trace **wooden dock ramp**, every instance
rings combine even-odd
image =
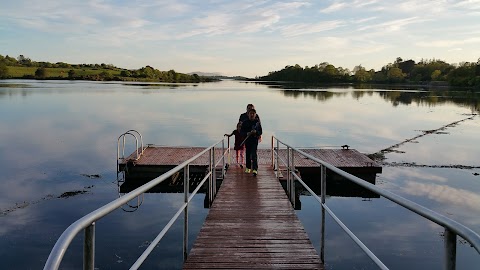
[[[324,269],[319,257],[288,199],[286,194],[270,166],[260,165],[257,177],[246,173],[240,168],[234,166],[230,167],[213,203],[204,223],[182,269]]]

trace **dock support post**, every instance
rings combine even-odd
[[[187,251],[188,245],[188,207],[189,187],[189,164],[187,164],[184,168],[184,202],[187,204],[184,210],[184,225],[183,246],[183,259],[184,263],[187,259],[188,255],[188,249]]]
[[[93,222],[93,223],[86,228],[85,227],[84,234],[84,250],[83,265],[83,269],[86,270],[94,270],[95,250],[95,222]]]
[[[456,268],[456,234],[447,228],[445,228],[444,238],[445,240],[445,269],[448,270],[455,270]]]

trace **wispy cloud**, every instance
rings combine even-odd
[[[443,48],[450,47],[454,47],[467,44],[474,44],[478,43],[480,47],[480,37],[473,37],[471,38],[464,39],[462,40],[458,39],[448,40],[439,40],[427,41],[417,42],[416,45],[422,47],[438,47]]]
[[[350,9],[354,8],[356,9],[365,7],[373,5],[379,2],[378,0],[363,1],[361,0],[356,0],[354,1],[334,1],[332,4],[325,8],[320,10],[321,13],[331,13],[339,11],[345,9],[350,8]]]
[[[480,195],[479,195],[467,190],[459,189],[443,185],[431,184],[426,184],[414,182],[408,182],[404,190],[409,194],[417,196],[425,196],[436,201],[446,204],[454,204],[463,207],[467,207],[471,210],[478,212],[480,212]]]
[[[309,2],[302,2],[298,1],[282,3],[271,3],[267,1],[263,1],[256,4],[251,3],[237,6],[238,9],[232,10],[230,4],[228,7],[222,6],[215,10],[204,15],[193,18],[193,22],[192,29],[181,35],[182,39],[198,35],[210,35],[252,33],[263,31],[261,30],[271,31],[273,26],[281,21],[282,18],[287,18],[296,13],[298,9],[309,5]]]
[[[480,1],[478,0],[465,0],[461,1],[457,1],[459,2],[453,4],[454,7],[459,7],[468,9],[472,10],[476,10],[480,9]]]
[[[284,36],[290,37],[295,36],[301,35],[321,32],[335,29],[344,25],[344,22],[340,21],[323,21],[325,22],[321,22],[312,24],[300,23],[302,24],[295,24],[281,27],[280,30]]]
[[[479,1],[464,1],[412,0],[402,1],[384,0],[340,0],[326,1],[284,0],[238,1],[214,0],[201,2],[168,0],[152,1],[143,0],[133,1],[96,0],[76,1],[44,0],[40,6],[32,0],[19,0],[3,2],[0,11],[0,33],[4,38],[0,41],[5,50],[2,54],[25,54],[37,58],[30,51],[37,53],[40,58],[45,54],[25,41],[28,37],[47,44],[53,40],[59,60],[75,58],[82,62],[96,62],[98,55],[125,55],[112,64],[131,66],[133,62],[125,59],[135,59],[135,66],[156,65],[160,63],[187,66],[191,64],[177,61],[164,62],[165,56],[156,63],[151,63],[154,59],[141,56],[163,52],[172,55],[187,55],[194,48],[196,54],[214,58],[220,49],[226,62],[247,60],[240,47],[255,51],[250,56],[249,62],[263,61],[262,70],[270,69],[272,63],[330,57],[335,59],[355,55],[360,57],[350,58],[348,66],[355,66],[360,61],[366,65],[384,63],[399,55],[429,57],[434,55],[421,55],[425,48],[437,48],[438,56],[448,61],[449,57],[457,59],[459,55],[441,49],[462,48],[462,57],[478,58],[476,34],[480,26],[476,19],[480,12]],[[193,66],[205,65],[199,57],[199,62],[191,62]],[[72,50],[80,53],[72,57]],[[346,64],[332,62],[337,66]]]
[[[424,22],[429,20],[424,18],[416,17],[408,17],[410,18],[406,18],[388,21],[382,23],[369,25],[361,27],[357,30],[361,31],[373,29],[379,29],[385,31],[397,31],[403,29],[407,26],[411,24],[415,24]]]
[[[326,8],[321,10],[320,12],[325,13],[329,13],[338,11],[346,7],[347,7],[347,3],[343,2],[335,2]]]

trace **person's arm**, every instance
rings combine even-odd
[[[248,126],[247,122],[243,122],[242,125],[240,132],[240,133],[243,137],[247,137],[249,132],[251,131]]]
[[[224,134],[224,136],[231,137],[234,133],[234,132],[233,130],[231,134]]]
[[[241,113],[243,114],[240,114],[239,118],[239,122],[245,122],[245,119],[249,117],[246,117],[246,113]]]
[[[261,123],[259,120],[256,125],[255,131],[256,129],[256,134],[257,136],[261,136],[263,132]]]

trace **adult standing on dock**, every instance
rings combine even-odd
[[[246,136],[245,142],[246,150],[246,168],[245,172],[248,173],[253,172],[253,175],[256,176],[258,172],[258,162],[257,151],[259,139],[258,139],[262,134],[262,128],[260,120],[257,118],[256,109],[250,109],[247,114],[248,114],[248,119],[242,123],[241,132],[242,135]]]
[[[253,104],[249,104],[248,103],[246,112],[241,114],[239,117],[239,122],[242,123],[248,120],[248,111],[255,108]],[[261,123],[260,118],[258,114],[257,113],[255,118]],[[258,141],[261,142],[262,140],[262,136],[258,136]]]

